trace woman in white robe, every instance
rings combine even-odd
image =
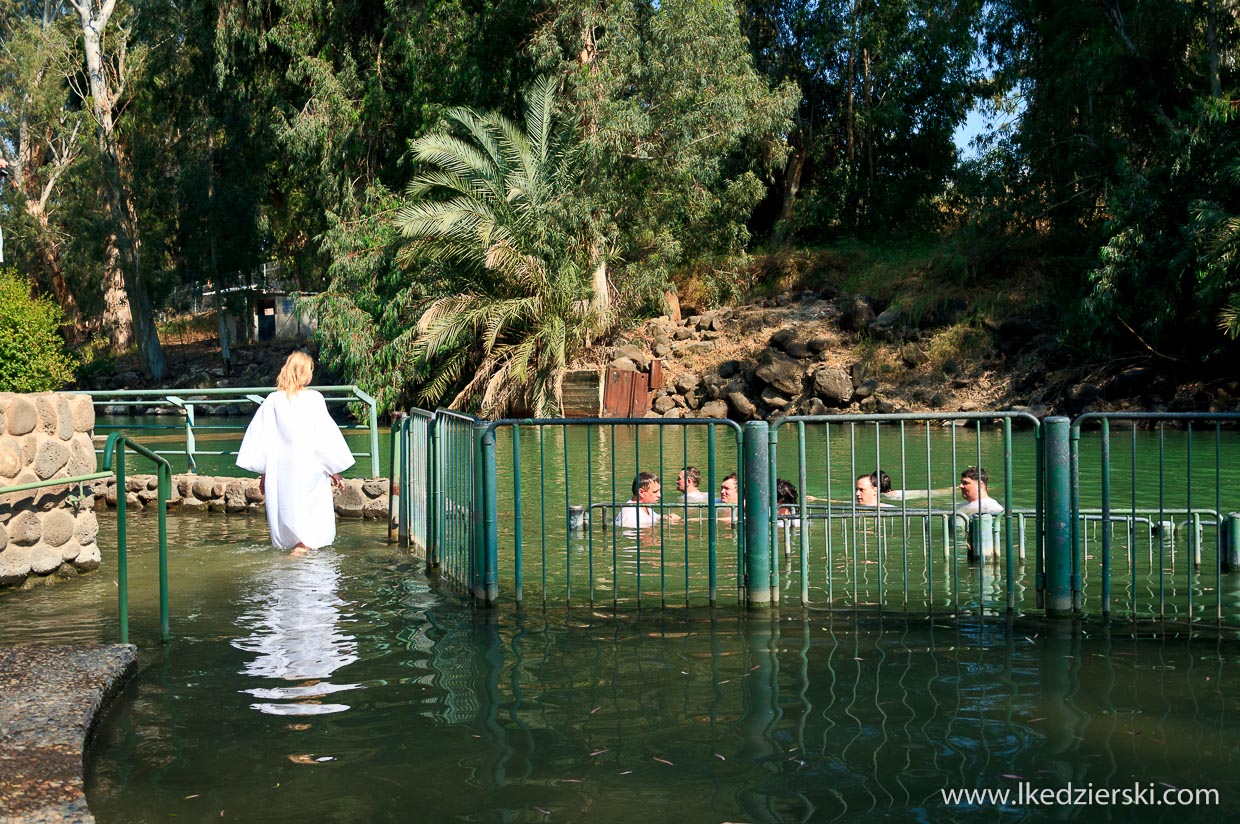
[[[355,463],[350,450],[319,392],[305,388],[313,375],[313,361],[306,353],[298,351],[288,357],[277,380],[278,389],[264,400],[247,429],[237,457],[237,466],[260,474],[260,488],[263,492],[271,540],[277,548],[294,550],[294,554],[332,544],[336,529],[332,492],[333,487],[344,488],[340,473]]]

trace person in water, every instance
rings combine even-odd
[[[307,387],[313,375],[314,363],[308,354],[297,350],[288,357],[277,378],[277,389],[263,401],[246,430],[236,461],[239,467],[259,474],[259,487],[264,496],[271,543],[277,548],[292,549],[295,556],[334,542],[336,530],[332,491],[344,488],[340,473],[352,466],[354,459],[321,394]]]

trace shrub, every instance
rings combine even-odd
[[[0,269],[0,391],[23,392],[37,392],[57,389],[73,379],[73,360],[65,349],[65,343],[59,333],[63,314],[57,304],[46,298],[31,298],[31,282],[10,269]]]

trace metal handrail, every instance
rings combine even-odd
[[[104,449],[103,469],[110,472],[115,454],[117,493],[118,592],[121,643],[128,643],[127,509],[125,482],[125,451],[126,447],[156,463],[158,479],[158,530],[161,639],[166,643],[170,638],[168,592],[167,529],[167,506],[171,485],[171,467],[167,460],[120,432],[110,434]]]
[[[185,455],[188,471],[193,474],[197,469],[196,455],[232,455],[235,451],[205,451],[197,448],[195,432],[209,430],[242,431],[245,425],[195,425],[195,406],[207,403],[251,403],[258,406],[277,387],[228,387],[181,390],[75,390],[66,394],[85,394],[91,396],[94,405],[148,406],[152,405],[173,407],[184,411],[185,448],[181,450],[156,450],[156,455]],[[371,462],[371,477],[379,477],[379,464],[377,403],[373,397],[354,385],[307,386],[323,394],[327,403],[347,403],[359,401],[367,405],[368,411],[369,452],[356,452],[351,454],[359,457],[369,455]],[[183,428],[180,423],[124,424],[126,430],[175,430]],[[348,392],[348,397],[325,397],[329,395]],[[344,429],[358,429],[362,427],[340,427]],[[100,424],[109,428],[115,428],[109,424]]]

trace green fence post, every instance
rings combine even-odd
[[[438,475],[437,435],[434,416],[426,424],[427,434],[425,444],[424,464],[426,472],[425,500],[420,502],[425,511],[426,537],[425,555],[427,571],[437,570],[441,564],[440,551],[440,543],[443,538],[438,517],[435,513],[442,510],[438,497],[440,486],[440,480]],[[407,505],[407,511],[411,517],[413,504],[411,498]]]
[[[489,422],[475,422],[473,426],[475,442],[474,499],[473,523],[475,528],[473,544],[474,554],[472,591],[477,606],[492,607],[496,605],[498,593],[497,576],[498,543],[497,522],[496,442],[494,433]]]
[[[171,467],[165,462],[156,465],[158,485],[158,525],[159,559],[160,614],[161,640],[166,643],[171,639],[168,594],[169,584],[167,546],[167,506],[171,489]]]
[[[127,550],[127,506],[126,493],[125,448],[124,439],[117,432],[109,437],[108,446],[115,446],[117,503],[117,543],[118,547],[117,568],[118,606],[120,629],[120,643],[125,644],[129,643],[128,597]]]
[[[1071,479],[1069,418],[1061,416],[1044,418],[1046,471],[1045,554],[1045,568],[1046,611],[1049,618],[1072,615],[1073,597],[1071,582],[1072,556],[1072,526],[1074,519],[1071,502]]]
[[[1225,516],[1224,527],[1224,550],[1222,560],[1222,571],[1229,573],[1237,570],[1240,566],[1240,513],[1230,512]]]
[[[770,522],[769,427],[765,421],[751,421],[744,424],[743,435],[744,496],[742,502],[742,520],[745,537],[745,568],[746,606],[753,608],[769,607],[772,597],[770,582],[771,568]]]

